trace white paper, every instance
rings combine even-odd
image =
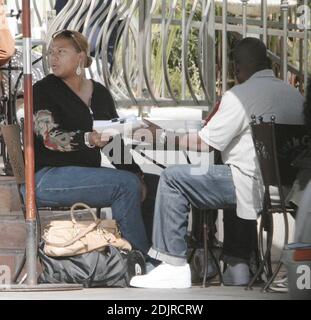
[[[145,126],[143,122],[135,117],[129,117],[131,118],[118,119],[118,121],[112,120],[94,120],[93,125],[93,130],[95,130],[100,133],[107,132],[108,132],[112,135],[122,134],[123,135],[127,132],[141,128]]]

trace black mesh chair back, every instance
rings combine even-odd
[[[278,124],[273,116],[269,122],[264,122],[262,117],[257,118],[252,115],[252,122],[250,123],[253,140],[264,187],[264,199],[262,216],[259,234],[259,248],[261,248],[262,262],[257,272],[249,286],[252,286],[255,280],[266,266],[268,280],[263,290],[268,289],[278,272],[281,266],[280,261],[274,272],[272,272],[271,261],[271,251],[273,235],[273,213],[282,213],[284,218],[284,226],[285,230],[284,241],[284,246],[288,241],[288,223],[287,212],[293,213],[295,208],[287,206],[284,191],[285,187],[290,188],[294,181],[299,169],[293,166],[293,162],[297,156],[310,146],[310,137],[306,127],[302,125]],[[263,248],[263,231],[267,231],[267,242],[265,252]]]
[[[251,129],[257,157],[263,181],[268,202],[264,204],[271,208],[273,205],[273,201],[271,201],[271,197],[270,186],[276,187],[278,190],[280,198],[280,206],[284,207],[285,203],[283,187],[292,185],[299,169],[295,167],[292,164],[295,159],[304,149],[308,148],[310,141],[310,137],[305,126],[303,125],[297,125],[281,124],[275,123],[275,119],[273,116],[270,122],[263,122],[261,117],[257,123],[254,117],[251,125]]]

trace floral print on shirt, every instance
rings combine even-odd
[[[40,138],[41,138],[45,147],[53,151],[66,152],[70,152],[79,150],[78,135],[82,134],[80,131],[72,132],[67,131],[59,129],[59,125],[55,122],[53,116],[51,112],[47,110],[40,110],[35,114],[34,119],[34,126],[35,134]]]

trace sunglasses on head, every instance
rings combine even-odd
[[[70,38],[73,39],[74,42],[80,51],[80,52],[83,51],[74,33],[70,30],[61,30],[56,32],[52,35],[52,39],[54,39],[61,36],[66,38]]]

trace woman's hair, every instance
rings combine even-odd
[[[307,126],[309,131],[311,132],[311,77],[309,77],[307,86],[306,91],[306,96],[304,104],[304,112],[305,122]]]
[[[91,66],[92,62],[92,58],[89,53],[90,49],[89,48],[89,44],[87,38],[79,32],[71,30],[63,30],[55,33],[52,37],[53,40],[58,39],[65,39],[70,40],[72,44],[76,49],[79,52],[84,52],[86,56],[85,64],[85,68],[89,68]]]

